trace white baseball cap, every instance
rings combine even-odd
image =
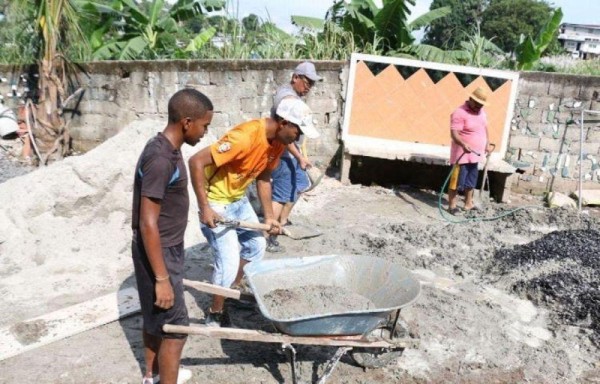
[[[322,77],[318,76],[316,69],[313,63],[307,61],[300,64],[295,68],[294,73],[294,74],[299,75],[305,76],[309,79],[316,82],[322,80]]]
[[[276,115],[298,126],[304,135],[309,138],[312,139],[318,138],[320,135],[313,123],[312,118],[312,112],[308,106],[299,98],[284,98],[279,104],[276,110]]]

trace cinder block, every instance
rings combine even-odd
[[[540,139],[539,147],[540,151],[551,152],[558,152],[562,149],[563,151],[567,151],[569,149],[566,145],[562,148],[561,149],[562,139],[557,139],[544,137]]]
[[[535,109],[529,108],[521,108],[516,111],[517,113],[518,111],[518,117],[523,121],[534,121],[535,119]]]
[[[571,109],[561,109],[555,116],[555,118],[557,122],[565,124],[574,120],[574,111]]]
[[[218,71],[220,72],[209,72],[210,83],[218,86],[229,85],[239,86],[242,81],[241,72],[237,71],[230,71],[224,72]]]
[[[528,123],[532,122],[537,123],[542,122],[543,112],[545,111],[541,108],[536,108],[529,109],[528,114],[523,116],[524,120],[528,122]]]
[[[536,98],[536,103],[534,108],[549,110],[553,107],[553,110],[557,110],[560,102],[560,98],[549,95],[547,96],[540,96]]]
[[[555,97],[560,98],[570,97],[575,98],[579,97],[580,90],[580,86],[577,84],[571,84],[568,82],[564,82],[553,82],[549,84],[548,94]]]
[[[567,125],[566,126],[566,132],[565,139],[571,142],[579,142],[581,138],[581,130],[579,125],[571,124]],[[587,135],[587,129],[583,128],[583,137],[585,141],[585,139]]]
[[[513,182],[511,186],[511,192],[526,194],[538,195],[542,195],[546,192],[547,188],[547,182],[539,182],[537,178],[534,179],[531,175],[531,179],[520,177],[513,179]]]
[[[229,116],[227,113],[220,112],[216,112],[214,113],[213,114],[213,118],[209,129],[213,127],[231,127]]]
[[[533,136],[540,137],[544,136],[544,130],[546,130],[546,124],[544,124],[537,122],[529,122],[521,125],[524,125],[527,129],[528,135]]]
[[[514,148],[518,148],[524,150],[533,150],[537,151],[539,149],[540,139],[539,137],[526,136],[520,135],[516,135],[514,136],[510,136],[509,141],[509,146]]]
[[[112,117],[115,117],[119,109],[117,105],[113,102],[96,100],[92,102],[84,102],[80,103],[79,107],[79,111],[83,114],[95,114],[104,115]]]
[[[332,97],[337,99],[340,96],[341,88],[340,84],[334,83],[328,83],[318,82],[311,90],[308,97],[312,96],[322,98],[328,98]]]
[[[579,93],[578,98],[585,101],[600,100],[600,86],[597,84],[588,84],[588,86],[582,86]]]
[[[170,72],[160,72],[156,74],[157,83],[155,84],[162,86],[166,86],[179,85],[179,77],[178,72],[168,71]]]
[[[261,97],[253,97],[243,98],[240,100],[241,106],[241,111],[244,113],[252,113],[256,117],[260,116],[261,112],[270,110],[272,106],[272,98],[267,96],[263,96]]]
[[[518,93],[518,95],[515,101],[515,109],[520,108],[528,107],[529,97],[529,95]]]
[[[210,84],[210,77],[208,72],[179,72],[179,83],[184,86],[191,87],[198,89],[198,87],[206,86]]]
[[[598,127],[592,127],[587,131],[586,141],[591,142],[600,142],[600,128]]]
[[[559,192],[569,195],[578,189],[578,179],[572,178],[574,179],[567,179],[559,177],[555,177],[553,184],[553,190]]]
[[[337,111],[338,107],[337,100],[333,98],[311,98],[306,101],[309,106],[314,113],[319,113],[323,114],[328,113],[333,113]]]
[[[591,100],[589,106],[589,110],[593,110],[600,111],[600,99],[596,100]],[[600,90],[599,91],[600,93]]]
[[[556,105],[554,110],[546,109],[543,112],[541,122],[546,123],[553,123],[558,121],[560,112],[559,113],[558,108]]]
[[[594,143],[584,142],[582,148],[585,157],[586,154],[597,155],[600,153],[600,143],[598,142]],[[580,147],[580,142],[573,142],[569,147],[569,154],[576,155],[576,159],[580,158],[579,157]]]
[[[230,114],[233,113],[239,113],[241,108],[241,103],[239,98],[230,98],[222,96],[217,97],[213,97],[209,96],[213,104],[214,112],[221,112]]]
[[[241,76],[242,82],[252,83],[256,84],[260,87],[261,84],[270,84],[270,85],[274,83],[274,75],[272,70],[266,70],[262,71],[254,70],[245,70],[241,72]]]
[[[175,82],[171,83],[159,84],[155,87],[155,92],[154,92],[156,100],[157,107],[157,111],[160,113],[168,114],[168,101],[172,95],[176,93],[180,89],[180,85]]]
[[[549,84],[539,82],[526,80],[521,78],[518,84],[519,93],[523,95],[536,96],[548,95]]]
[[[138,113],[156,113],[158,109],[157,108],[156,101],[149,87],[141,84],[133,84],[131,88],[131,94],[132,100],[136,100],[131,105],[131,109]]]

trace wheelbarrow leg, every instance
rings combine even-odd
[[[319,380],[318,379],[318,384],[325,384],[327,380],[343,355],[350,350],[352,350],[352,347],[339,347],[334,355],[328,362],[323,374]]]
[[[294,347],[290,344],[285,343],[287,344],[282,344],[282,349],[284,349],[288,354],[290,360],[292,376],[292,383],[294,384],[298,384],[296,368],[296,351]]]

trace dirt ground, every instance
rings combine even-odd
[[[326,179],[297,204],[292,221],[313,225],[323,232],[322,236],[301,240],[279,237],[287,252],[265,255],[270,258],[333,254],[345,255],[356,254],[384,258],[411,270],[421,283],[422,291],[418,301],[401,311],[412,335],[420,340],[419,347],[406,349],[398,362],[386,368],[365,370],[357,366],[349,356],[344,356],[327,382],[334,383],[587,383],[600,382],[600,356],[596,343],[598,292],[593,269],[585,269],[574,259],[565,264],[581,279],[564,280],[560,289],[586,281],[591,285],[585,293],[589,299],[578,318],[566,317],[561,311],[569,302],[557,305],[558,296],[552,296],[547,288],[543,296],[533,294],[533,277],[542,282],[545,272],[562,270],[551,261],[532,260],[514,265],[504,263],[506,252],[518,250],[544,238],[554,231],[598,230],[597,211],[590,210],[580,216],[574,211],[543,208],[539,199],[526,196],[514,196],[510,205],[492,206],[480,213],[488,217],[518,206],[531,207],[497,220],[455,224],[444,220],[438,211],[436,192],[407,188],[389,189],[356,185],[342,186],[334,177]],[[141,316],[135,315],[0,362],[0,383],[136,383],[140,380],[143,361],[141,339]],[[191,335],[184,350],[182,364],[193,371],[192,383],[291,383],[290,366],[279,345],[209,339]],[[297,347],[301,382],[315,382],[336,349],[320,347]],[[209,281],[211,272],[211,255],[206,243],[200,242],[187,247],[186,276],[191,279]],[[191,289],[185,293],[192,323],[202,323],[211,296]],[[264,322],[256,312],[232,308],[232,322]],[[121,287],[131,286],[134,280],[131,275],[123,280]],[[562,253],[571,254],[568,243]],[[190,226],[187,231],[198,231],[198,227]]]

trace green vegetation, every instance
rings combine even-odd
[[[563,14],[560,8],[554,11],[550,18],[544,26],[535,40],[530,35],[526,37],[521,34],[520,42],[515,51],[516,55],[516,68],[520,70],[531,70],[534,66],[540,60],[541,56],[552,42],[556,39],[556,35],[562,19]]]
[[[446,7],[450,8],[451,12],[448,16],[432,21],[425,29],[425,33],[423,39],[423,43],[428,44],[444,49],[457,49],[461,47],[461,43],[471,38],[472,26],[480,24],[482,10],[488,2],[487,0],[433,0],[430,6],[430,10]]]
[[[409,11],[417,0],[383,0],[378,7],[373,0],[335,0],[323,18],[292,16],[292,21],[300,30],[290,35],[268,20],[263,20],[252,14],[239,21],[233,0],[45,0],[0,0],[0,63],[15,65],[40,63],[42,44],[53,36],[41,33],[40,14],[41,4],[68,4],[69,14],[60,15],[62,22],[55,27],[56,38],[48,41],[66,63],[98,60],[215,59],[281,59],[346,60],[354,52],[403,57],[472,66],[531,70],[546,68],[538,62],[543,56],[561,53],[556,38],[560,19],[555,9],[545,0],[433,0],[430,11],[413,19]],[[423,28],[425,33],[422,43],[416,40],[414,32]]]

